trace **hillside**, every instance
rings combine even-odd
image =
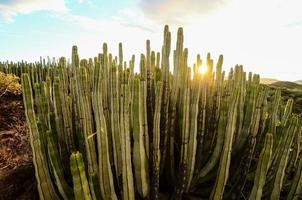
[[[261,84],[263,84],[267,85],[272,84],[279,81],[280,80],[269,78],[261,78],[260,81]]]
[[[290,89],[297,89],[302,90],[302,85],[294,82],[284,81],[278,81],[276,82],[275,82],[271,84],[269,84],[269,85],[277,87],[282,87]]]
[[[283,102],[285,102],[290,98],[294,99],[293,112],[297,114],[301,114],[302,112],[302,85],[298,84],[294,82],[283,81],[279,81],[268,85],[272,89],[270,93],[271,98],[274,94],[276,88],[280,88]]]
[[[297,80],[299,81],[295,81],[295,83],[302,85],[302,80]]]

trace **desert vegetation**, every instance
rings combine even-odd
[[[131,200],[136,199],[193,199],[272,199],[299,199],[302,191],[302,176],[301,141],[302,126],[299,110],[292,111],[297,102],[289,94],[286,99],[279,88],[260,84],[260,75],[245,72],[241,65],[237,65],[228,72],[223,71],[223,55],[215,62],[209,53],[204,60],[198,54],[194,66],[188,66],[188,49],[184,48],[183,31],[180,27],[177,34],[176,49],[171,50],[171,34],[168,26],[165,26],[163,43],[161,52],[152,51],[150,41],[146,40],[146,52],[142,53],[138,61],[133,55],[129,62],[124,60],[122,44],[119,44],[119,52],[117,57],[108,51],[107,43],[103,44],[101,53],[89,59],[81,59],[77,47],[73,45],[71,63],[64,56],[58,60],[43,60],[33,63],[22,62],[16,63],[6,62],[0,63],[0,70],[5,74],[13,74],[21,78],[24,107],[29,131],[38,190],[40,198],[45,200],[60,199],[68,200],[113,199]],[[140,70],[134,69],[137,61]]]
[[[19,80],[20,78],[13,74],[5,74],[4,72],[0,72],[0,97],[8,93],[11,93],[16,95],[21,93],[21,86],[19,82]]]

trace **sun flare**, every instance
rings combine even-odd
[[[198,73],[202,74],[203,75],[207,73],[207,68],[205,67],[200,66],[199,68],[198,66]]]

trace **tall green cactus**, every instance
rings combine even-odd
[[[228,111],[228,120],[225,133],[225,137],[223,147],[222,154],[220,160],[219,168],[217,174],[215,185],[211,194],[211,199],[222,199],[223,194],[226,182],[228,178],[229,174],[229,168],[231,156],[231,152],[233,140],[233,136],[235,131],[236,120],[237,116],[237,107],[239,95],[239,90],[238,86],[235,86],[233,94],[231,96],[230,101],[230,105]]]
[[[205,63],[198,54],[194,64],[190,66],[188,61],[189,51],[184,45],[183,29],[179,27],[177,34],[176,49],[171,49],[171,34],[168,26],[165,26],[161,52],[151,51],[151,41],[146,40],[146,51],[140,57],[139,70],[136,69],[134,55],[127,62],[124,55],[122,43],[118,45],[118,56],[110,53],[107,44],[103,44],[101,53],[90,58],[80,58],[77,47],[73,45],[71,61],[63,57],[58,60],[47,58],[35,63],[20,62],[18,63],[0,62],[0,71],[22,75],[22,85],[26,116],[29,127],[40,199],[122,199],[126,200],[145,199],[240,199],[248,197],[250,199],[277,199],[281,198],[296,199],[301,191],[301,116],[291,114],[295,105],[293,98],[284,103],[280,90],[274,90],[260,83],[260,75],[245,72],[242,65],[237,65],[231,69],[226,79],[222,69],[223,59],[221,54],[216,63],[211,54],[207,53]],[[200,68],[206,68],[207,72],[203,75],[199,73]],[[170,64],[170,52],[173,52],[173,63]]]
[[[192,97],[190,102],[189,121],[189,130],[188,145],[187,158],[187,167],[186,188],[186,192],[190,191],[191,182],[193,178],[195,166],[195,162],[197,146],[197,126],[198,120],[197,122],[198,112],[198,105],[200,93],[200,87],[201,81],[198,75],[194,74],[193,82],[192,84],[191,95]]]
[[[102,85],[104,81],[100,75],[99,64],[96,68],[94,80],[95,80],[93,93],[92,94],[92,99],[94,115],[95,119],[97,139],[98,151],[98,157],[99,163],[98,161],[99,171],[99,180],[101,184],[101,195],[103,199],[107,199],[116,200],[117,198],[114,187],[113,178],[110,162],[109,153],[108,134],[107,125],[103,109],[102,98]]]
[[[150,198],[155,200],[159,199],[159,183],[160,163],[160,126],[161,112],[162,98],[163,90],[163,86],[162,82],[158,81],[156,84],[156,89],[155,93],[156,97],[155,102],[155,107],[154,120],[153,122],[154,126],[152,138],[152,145],[152,164],[151,169],[152,167],[151,180]]]
[[[207,175],[215,166],[219,160],[220,157],[218,156],[220,155],[223,148],[223,144],[225,136],[225,132],[227,124],[228,116],[228,110],[227,105],[228,102],[226,97],[224,97],[223,100],[222,106],[220,112],[220,116],[218,124],[218,131],[216,144],[213,152],[211,157],[210,157],[208,161],[200,171],[200,173],[196,179],[199,179]]]
[[[275,179],[273,185],[273,187],[270,198],[273,199],[278,199],[280,196],[281,190],[283,183],[286,165],[287,165],[288,159],[289,154],[291,145],[293,141],[294,135],[296,134],[298,126],[298,118],[294,116],[293,116],[291,120],[291,125],[289,129],[285,144],[281,147],[282,149],[280,153],[280,162],[278,166]]]
[[[82,199],[87,200],[92,200],[92,195],[91,195],[89,186],[87,178],[85,172],[85,168],[82,156],[79,152],[74,152],[76,153],[72,153],[70,157],[70,164],[72,175],[73,180],[74,188],[75,199],[78,200]]]
[[[53,184],[51,181],[46,161],[42,153],[42,148],[40,140],[40,134],[38,130],[36,118],[34,110],[34,104],[32,94],[32,88],[29,75],[24,73],[21,77],[22,84],[23,98],[24,102],[26,119],[29,126],[30,134],[30,138],[31,144],[33,151],[33,160],[35,169],[35,173],[40,199],[46,200],[59,199],[54,189]]]
[[[122,192],[123,200],[132,200],[136,197],[135,196],[132,167],[131,154],[130,133],[130,126],[129,128],[130,123],[129,119],[130,97],[130,93],[126,75],[124,73],[123,82],[121,85],[120,100],[120,132],[122,152],[122,185],[123,183]]]
[[[149,167],[147,158],[145,145],[144,138],[144,124],[143,126],[144,118],[144,114],[142,106],[143,104],[144,98],[140,91],[140,82],[139,78],[135,78],[134,81],[133,104],[133,120],[134,118],[133,127],[133,136],[134,140],[133,153],[133,162],[135,175],[136,185],[137,190],[141,197],[146,198],[148,195],[150,190],[149,175]]]
[[[259,158],[258,162],[255,176],[254,183],[251,193],[249,197],[250,200],[260,200],[262,195],[262,191],[265,183],[267,171],[268,171],[271,161],[272,156],[273,140],[273,136],[271,133],[267,133],[265,139],[264,145]]]
[[[72,189],[68,184],[64,178],[64,174],[61,162],[61,160],[59,160],[59,153],[53,135],[56,134],[50,131],[47,131],[47,148],[49,156],[50,163],[51,167],[52,167],[56,185],[58,189],[60,194],[64,200],[74,199]]]
[[[287,196],[287,200],[297,200],[301,194],[302,190],[302,159],[300,158],[293,181],[292,185]],[[302,129],[301,125],[300,127],[300,130],[297,131],[299,131],[298,136],[301,137]]]
[[[121,143],[120,132],[120,128],[119,111],[120,113],[119,104],[119,86],[118,71],[116,66],[112,66],[111,71],[111,85],[111,93],[110,98],[111,98],[110,102],[111,106],[110,108],[111,114],[111,125],[112,137],[113,143],[112,141],[115,167],[115,171],[118,183],[121,185],[122,173],[122,168],[121,170],[122,164],[122,160]]]
[[[140,94],[142,99],[141,100],[142,105],[141,106],[142,118],[143,130],[144,143],[146,150],[146,154],[149,159],[150,146],[149,148],[150,143],[149,139],[150,137],[148,131],[148,124],[147,105],[147,73],[145,60],[145,56],[142,54],[141,53],[140,68]]]
[[[83,130],[83,134],[85,145],[86,155],[88,163],[89,181],[90,191],[91,189],[93,199],[95,199],[95,190],[97,190],[94,180],[98,178],[98,173],[97,156],[95,146],[95,141],[93,136],[92,121],[91,97],[89,94],[90,92],[89,80],[87,75],[87,71],[84,67],[80,67],[76,73],[78,95],[80,120],[81,118],[82,122]]]

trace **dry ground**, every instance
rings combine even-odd
[[[25,122],[24,107],[23,108],[22,96],[8,95],[0,98],[0,200],[31,199],[38,199],[37,196],[36,186],[32,161],[32,156],[28,133],[28,129]]]

